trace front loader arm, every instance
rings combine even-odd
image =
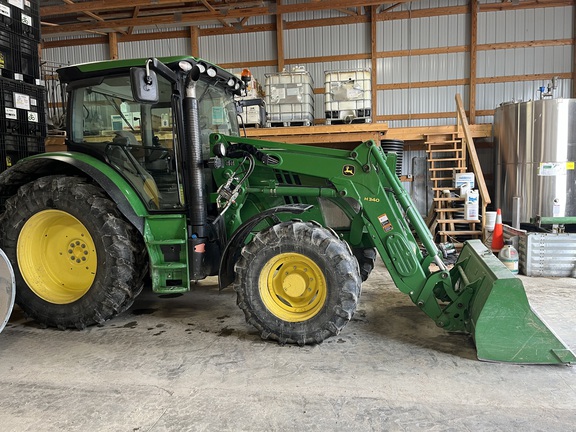
[[[444,316],[433,291],[444,293],[451,290],[450,274],[439,257],[439,253],[425,224],[406,192],[388,164],[395,163],[395,158],[388,158],[373,141],[367,141],[351,151],[285,144],[219,135],[212,135],[212,145],[223,144],[229,147],[234,144],[252,145],[258,151],[271,157],[276,163],[267,166],[271,169],[285,171],[300,175],[324,179],[330,187],[320,187],[307,184],[288,187],[277,184],[261,186],[252,182],[244,188],[247,192],[273,196],[282,195],[328,197],[341,201],[340,206],[346,209],[352,220],[350,233],[351,247],[367,233],[388,269],[397,287],[403,292],[410,295],[413,301],[439,324],[451,330],[464,330],[461,320],[452,324]],[[427,257],[423,256],[411,230],[410,224],[426,249]],[[345,199],[351,199],[359,204],[360,211],[354,212]],[[434,261],[442,271],[431,274],[427,267]],[[265,164],[257,162],[258,166],[264,168]]]

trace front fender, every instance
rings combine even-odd
[[[248,236],[254,227],[258,225],[261,221],[278,213],[287,213],[300,214],[308,210],[313,207],[312,205],[298,204],[289,204],[271,208],[255,215],[242,224],[234,233],[227,245],[221,259],[219,273],[219,286],[221,290],[231,284],[234,279],[234,265],[238,258]]]
[[[29,157],[20,161],[15,165],[0,174],[0,197],[7,198],[15,194],[20,186],[43,176],[60,174],[69,175],[81,175],[91,179],[101,187],[116,204],[120,212],[143,234],[144,228],[144,217],[148,215],[146,207],[132,186],[118,173],[112,168],[98,159],[85,154],[73,152],[59,152],[57,153],[46,153]]]

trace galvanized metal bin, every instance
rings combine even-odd
[[[283,72],[272,74],[266,74],[265,85],[265,99],[268,116],[268,126],[294,126],[303,125],[308,126],[312,124],[314,120],[314,105],[313,82],[311,75],[306,71],[302,69],[296,69],[290,72]]]
[[[509,238],[513,240],[514,246],[518,249],[519,255],[519,268],[521,273],[527,276],[554,277],[571,277],[576,278],[576,234],[572,233],[544,233],[530,232],[523,230],[513,228],[507,225],[503,225],[505,238]]]
[[[349,71],[325,71],[325,108],[326,124],[343,123],[369,123],[372,121],[371,98],[371,73],[369,69]]]

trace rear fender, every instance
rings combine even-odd
[[[219,285],[221,290],[231,284],[234,279],[234,265],[238,258],[248,236],[254,228],[262,221],[279,213],[287,213],[300,214],[312,208],[312,205],[296,204],[290,204],[271,208],[263,212],[257,214],[249,219],[238,228],[226,246],[220,263],[219,278]]]
[[[20,186],[43,176],[63,174],[68,175],[80,175],[91,179],[101,187],[116,204],[120,212],[143,234],[144,230],[144,217],[148,215],[145,205],[130,184],[118,173],[112,168],[94,157],[79,153],[63,152],[61,153],[50,153],[42,154],[25,159],[0,174],[0,197],[7,198],[15,194]]]

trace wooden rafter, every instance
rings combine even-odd
[[[83,14],[97,21],[104,22],[105,20],[101,17],[91,11],[83,10],[82,13]],[[74,5],[75,3],[71,0],[61,0],[64,2],[69,5]],[[125,33],[127,33],[122,30],[117,29],[113,29],[117,32],[125,34]]]
[[[367,23],[371,20],[363,7],[377,5],[377,20],[382,21],[469,13],[469,6],[457,6],[407,11],[396,11],[392,10],[409,0],[310,0],[306,2],[283,5],[271,0],[242,0],[219,2],[212,0],[201,0],[222,16],[217,16],[199,0],[195,2],[172,0],[91,0],[80,2],[69,0],[65,4],[41,7],[42,34],[46,38],[52,35],[76,32],[85,32],[105,35],[107,32],[128,29],[126,36],[131,35],[136,27],[179,24],[184,26],[197,25],[201,22],[216,22],[219,18],[227,22],[225,27],[202,29],[202,35],[215,34],[229,34],[254,31],[270,31],[268,23],[251,26],[245,26],[248,17],[263,16],[327,9],[339,10],[345,14],[340,17],[309,21],[285,21],[284,30],[321,26]],[[510,2],[500,3],[479,3],[478,12],[486,12],[496,10],[513,10],[525,8],[555,7],[573,5],[575,0],[521,0],[517,6]],[[100,18],[91,17],[83,12],[91,13]],[[85,15],[83,23],[77,22]],[[356,7],[356,14],[351,12]]]
[[[137,18],[140,11],[140,7],[138,6],[134,7],[133,18]],[[132,34],[134,30],[134,26],[132,26],[128,28],[127,34]]]
[[[356,16],[360,15],[362,7],[385,3],[398,3],[398,1],[384,0],[311,0],[307,2],[286,5],[276,2],[269,2],[242,1],[231,3],[211,3],[207,0],[200,0],[204,10],[194,9],[194,12],[167,12],[166,8],[159,7],[158,5],[185,6],[190,10],[189,2],[182,2],[171,0],[119,0],[114,2],[95,0],[77,3],[71,0],[66,4],[59,6],[48,6],[41,8],[41,15],[43,22],[61,24],[57,27],[45,26],[42,32],[46,35],[86,31],[87,29],[100,31],[104,30],[142,26],[152,26],[166,24],[183,24],[187,25],[202,22],[217,20],[229,28],[229,20],[241,20],[246,17],[285,14],[307,11],[324,10],[332,9],[345,11],[347,15]],[[72,18],[67,18],[65,14],[78,14],[88,12],[99,17],[98,22],[86,22],[78,23]],[[127,15],[127,7],[132,9],[140,7],[138,16]],[[111,19],[103,12],[122,12],[123,16],[116,14],[116,18]],[[350,8],[356,8],[357,12],[352,12]]]
[[[201,0],[202,4],[213,14],[224,27],[227,27],[231,25],[227,22],[227,21],[222,18],[220,13],[206,0]]]

